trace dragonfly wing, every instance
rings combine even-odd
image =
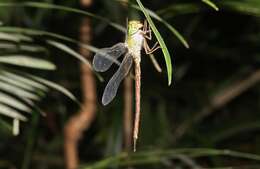
[[[133,62],[133,60],[132,56],[128,53],[127,53],[120,66],[116,73],[115,73],[109,81],[104,91],[102,98],[102,104],[105,105],[106,105],[111,102],[116,95],[118,88],[121,82],[127,74],[128,74]]]
[[[119,43],[109,48],[104,48],[99,51],[101,52],[96,53],[93,60],[93,66],[94,70],[99,72],[103,72],[109,69],[112,64],[119,61],[116,60],[119,58],[119,57],[127,52],[127,48],[125,44],[123,43]]]

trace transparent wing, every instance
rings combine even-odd
[[[119,66],[119,62],[117,60],[119,57],[127,52],[127,49],[124,43],[119,43],[109,48],[104,48],[100,50],[100,52],[95,54],[93,61],[93,69],[98,72],[103,72],[108,70],[113,63],[117,63]]]
[[[106,105],[111,102],[116,95],[118,88],[121,82],[127,74],[128,74],[133,62],[133,60],[132,56],[128,53],[127,53],[120,66],[116,73],[115,73],[109,81],[104,91],[102,98],[102,104],[105,105]]]

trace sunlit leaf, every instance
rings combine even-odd
[[[19,120],[15,118],[14,120],[13,118],[13,135],[15,136],[19,135],[20,129],[20,121]]]
[[[17,45],[14,44],[10,42],[3,42],[5,43],[0,43],[0,48],[2,51],[9,50],[7,49],[12,50],[16,50],[17,49]]]
[[[47,87],[40,83],[27,77],[17,74],[16,74],[2,70],[0,73],[0,74],[4,75],[4,76],[9,78],[16,82],[20,82],[23,83],[28,86],[32,86],[34,88],[39,89],[43,91],[47,91],[48,89]]]
[[[0,116],[1,114],[9,117],[10,117],[14,119],[18,119],[22,121],[26,121],[27,119],[27,118],[17,111],[16,110],[5,105],[0,103]]]
[[[217,11],[219,11],[219,9],[215,3],[214,3],[210,0],[201,0],[202,2],[206,4],[212,8]]]
[[[4,75],[0,73],[0,80],[2,81],[18,87],[24,89],[28,91],[33,91],[37,90],[33,87],[29,85],[19,81],[15,81],[13,78],[9,78],[9,77]]]
[[[0,40],[4,40],[17,42],[24,41],[32,41],[32,38],[28,36],[23,35],[15,33],[13,34],[9,34],[1,32],[0,33]]]
[[[46,52],[47,50],[47,49],[41,46],[32,45],[28,45],[20,44],[18,47],[16,46],[18,50],[29,52]]]
[[[35,94],[20,88],[16,86],[10,85],[12,84],[7,84],[7,83],[0,80],[0,89],[8,93],[24,98],[35,100],[39,100],[39,96],[38,96]]]
[[[55,70],[56,68],[56,66],[52,63],[48,61],[41,59],[31,57],[27,56],[19,55],[13,55],[3,56],[3,54],[0,58],[0,63],[2,63],[14,65],[19,66],[32,68],[37,69],[51,70]]]
[[[2,40],[6,40],[10,41],[19,42],[19,38],[16,37],[6,33],[0,32],[0,39]]]
[[[47,50],[47,49],[41,46],[34,45],[30,45],[20,44],[18,45],[11,42],[3,42],[1,43],[0,44],[0,49],[3,51],[9,51],[9,50],[13,52],[24,52],[22,51],[29,52],[46,52]]]
[[[10,96],[10,95],[5,94],[2,92],[0,92],[0,103],[2,103],[17,109],[22,111],[30,113],[33,110],[25,104],[20,101],[19,100],[15,98]]]
[[[28,75],[28,76],[37,81],[45,85],[58,91],[62,93],[68,97],[72,100],[78,103],[78,101],[74,95],[68,90],[60,85],[58,85],[58,84],[47,80],[36,76],[30,75]]]

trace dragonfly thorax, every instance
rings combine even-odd
[[[139,30],[133,34],[129,36],[128,36],[126,44],[128,48],[128,52],[135,58],[133,59],[140,59],[141,51],[141,50],[143,46],[144,37],[142,31],[143,30]]]

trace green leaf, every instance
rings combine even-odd
[[[79,53],[73,50],[67,46],[59,42],[51,40],[47,40],[47,43],[61,50],[62,50],[67,53],[75,57],[87,65],[94,73],[101,82],[103,81],[103,78],[97,73],[93,71],[92,66],[86,58],[85,60],[85,57]],[[97,48],[95,51],[98,50]]]
[[[169,5],[165,8],[158,10],[157,9],[157,14],[158,14],[164,18],[167,19],[169,19],[175,16],[183,15],[188,14],[198,13],[206,10],[197,4],[195,3],[176,3],[178,4],[173,4]]]
[[[16,37],[10,34],[5,33],[1,32],[0,33],[0,39],[2,40],[6,40],[10,41],[19,42],[19,38]]]
[[[179,31],[175,29],[172,25],[167,22],[154,12],[148,9],[145,9],[148,11],[149,15],[165,25],[165,27],[169,29],[180,41],[186,48],[189,48],[189,44],[188,43],[185,39],[179,32]]]
[[[221,8],[224,8],[229,10],[234,11],[241,13],[258,17],[260,17],[260,1],[256,0],[250,0],[240,1],[234,0],[230,0],[228,1],[224,1],[220,3],[219,4]]]
[[[25,67],[37,69],[50,70],[55,70],[56,68],[56,66],[52,63],[48,61],[42,59],[34,58],[28,56],[18,55],[10,55],[6,56],[1,56],[0,59],[0,63],[11,64],[13,65]]]
[[[124,27],[107,19],[104,17],[88,12],[74,8],[59,5],[49,4],[51,3],[33,2],[27,2],[19,3],[15,2],[17,3],[0,3],[0,7],[31,7],[35,8],[50,9],[54,9],[59,10],[76,13],[78,14],[82,14],[102,21],[119,30],[123,32],[125,32],[126,31]]]
[[[47,50],[47,49],[41,46],[31,45],[27,45],[21,44],[18,46],[16,46],[17,50],[29,52],[46,52]]]
[[[1,26],[0,29],[0,31],[7,32],[9,32],[14,33],[12,32],[17,32],[25,34],[41,36],[46,36],[54,38],[61,40],[63,40],[71,43],[76,44],[82,47],[95,53],[102,53],[102,50],[99,49],[91,45],[85,44],[78,41],[69,37],[68,37],[58,34],[46,31],[31,29],[27,28],[15,27],[7,27]],[[116,63],[119,62],[112,57],[108,59],[110,59]]]
[[[1,74],[6,77],[13,80],[14,81],[19,83],[23,83],[28,86],[30,86],[37,89],[44,91],[47,91],[48,89],[48,88],[40,83],[33,80],[24,76],[19,75],[18,73],[16,74],[10,72],[4,71],[2,70],[0,74]]]
[[[260,10],[259,6],[260,4],[258,0],[249,0],[241,1],[233,0],[230,0],[226,1],[220,1],[218,2],[218,6],[222,9],[228,11],[237,12],[243,14],[249,15],[257,17],[260,17]],[[181,15],[192,14],[203,12],[207,12],[208,10],[202,7],[195,3],[181,3],[177,4],[173,4],[168,6],[168,7],[161,9],[158,11],[156,12],[165,18],[169,19],[175,16]]]
[[[151,10],[147,8],[145,8],[149,15],[153,18],[165,25],[165,27],[169,29],[180,41],[186,48],[189,48],[189,44],[188,43],[185,39],[179,32],[178,30],[177,30],[170,24],[154,12]],[[141,10],[139,6],[132,4],[131,3],[131,7],[137,10]],[[116,0],[120,2],[125,3],[125,1],[121,0]]]
[[[5,40],[17,42],[24,41],[32,41],[32,38],[24,35],[18,34],[9,34],[1,32],[0,33],[0,38],[1,40]]]
[[[24,98],[31,100],[39,100],[39,96],[35,94],[25,90],[13,85],[7,83],[0,80],[0,89],[8,93],[15,95],[19,97]]]
[[[20,121],[19,120],[15,118],[14,120],[13,118],[13,128],[12,132],[13,130],[13,135],[15,136],[19,135],[20,131]]]
[[[155,35],[162,49],[162,53],[163,52],[166,64],[168,76],[168,85],[171,85],[172,79],[172,69],[171,58],[166,45],[158,30],[157,29],[148,13],[142,4],[140,0],[136,0],[138,4],[145,16],[148,22],[151,27],[151,28]]]
[[[17,49],[17,45],[14,44],[10,42],[3,42],[5,43],[0,43],[0,49],[3,51],[8,49],[11,50],[16,50]]]
[[[16,86],[25,90],[34,92],[36,89],[33,87],[27,84],[23,83],[19,81],[15,81],[14,79],[7,77],[9,76],[2,75],[0,72],[0,80],[2,81],[10,84]]]
[[[159,21],[162,22],[172,33],[173,31],[173,33],[180,41],[186,48],[190,48],[189,44],[188,43],[185,39],[178,31],[179,30],[177,30],[171,25],[169,23],[164,21],[164,20]]]
[[[36,76],[31,75],[27,75],[31,78],[49,87],[61,92],[62,93],[68,97],[72,100],[76,102],[77,103],[79,103],[75,96],[69,91],[65,88],[59,85],[58,84],[47,80]]]
[[[47,49],[43,47],[35,45],[27,45],[19,43],[19,45],[16,44],[11,42],[3,42],[1,43],[0,41],[0,49],[3,51],[7,51],[12,53],[25,52],[36,52],[34,53],[41,52],[47,52]]]
[[[219,9],[216,4],[215,5],[212,1],[208,0],[201,0],[202,2],[206,4],[212,8],[217,11],[219,11]]]
[[[28,113],[31,113],[32,109],[25,104],[15,98],[10,96],[10,95],[5,94],[1,92],[0,93],[0,103],[2,103],[17,109]]]
[[[156,70],[160,73],[162,72],[162,70],[159,64],[154,55],[155,54],[149,54],[149,57],[154,66]]]
[[[260,161],[260,156],[255,154],[246,153],[240,152],[224,149],[223,150],[219,149],[196,148],[189,148],[191,149],[186,149],[164,150],[157,150],[145,151],[141,152],[141,151],[133,153],[128,153],[124,152],[119,154],[118,155],[106,158],[91,165],[83,165],[82,169],[93,169],[110,168],[111,166],[115,166],[115,165],[121,168],[125,167],[126,166],[135,166],[149,164],[156,164],[163,163],[168,159],[179,159],[181,154],[182,155],[192,158],[216,156],[225,156],[229,157],[246,159],[251,160]]]
[[[57,34],[50,32],[38,30],[31,29],[18,27],[2,27],[4,26],[0,27],[0,31],[7,32],[18,32],[26,34],[33,35],[43,36],[43,35],[55,38],[57,39],[66,41],[71,43],[76,44],[83,48],[92,51],[90,52],[98,53],[102,53],[103,51],[91,45],[85,44],[78,41],[74,39],[58,34]],[[119,62],[115,59],[112,57],[108,57],[108,59],[109,59],[115,63],[115,64],[119,65]],[[100,81],[103,81],[103,78],[98,74],[96,74],[96,75]]]
[[[16,110],[5,105],[0,103],[0,114],[10,117],[14,119],[18,119],[22,121],[26,121],[27,119],[27,118],[18,112]]]
[[[90,68],[92,69],[92,67],[88,60],[85,59],[84,56],[83,56],[70,48],[67,46],[59,42],[51,40],[47,40],[47,43],[61,50],[62,50],[67,53],[75,57],[84,63]]]

